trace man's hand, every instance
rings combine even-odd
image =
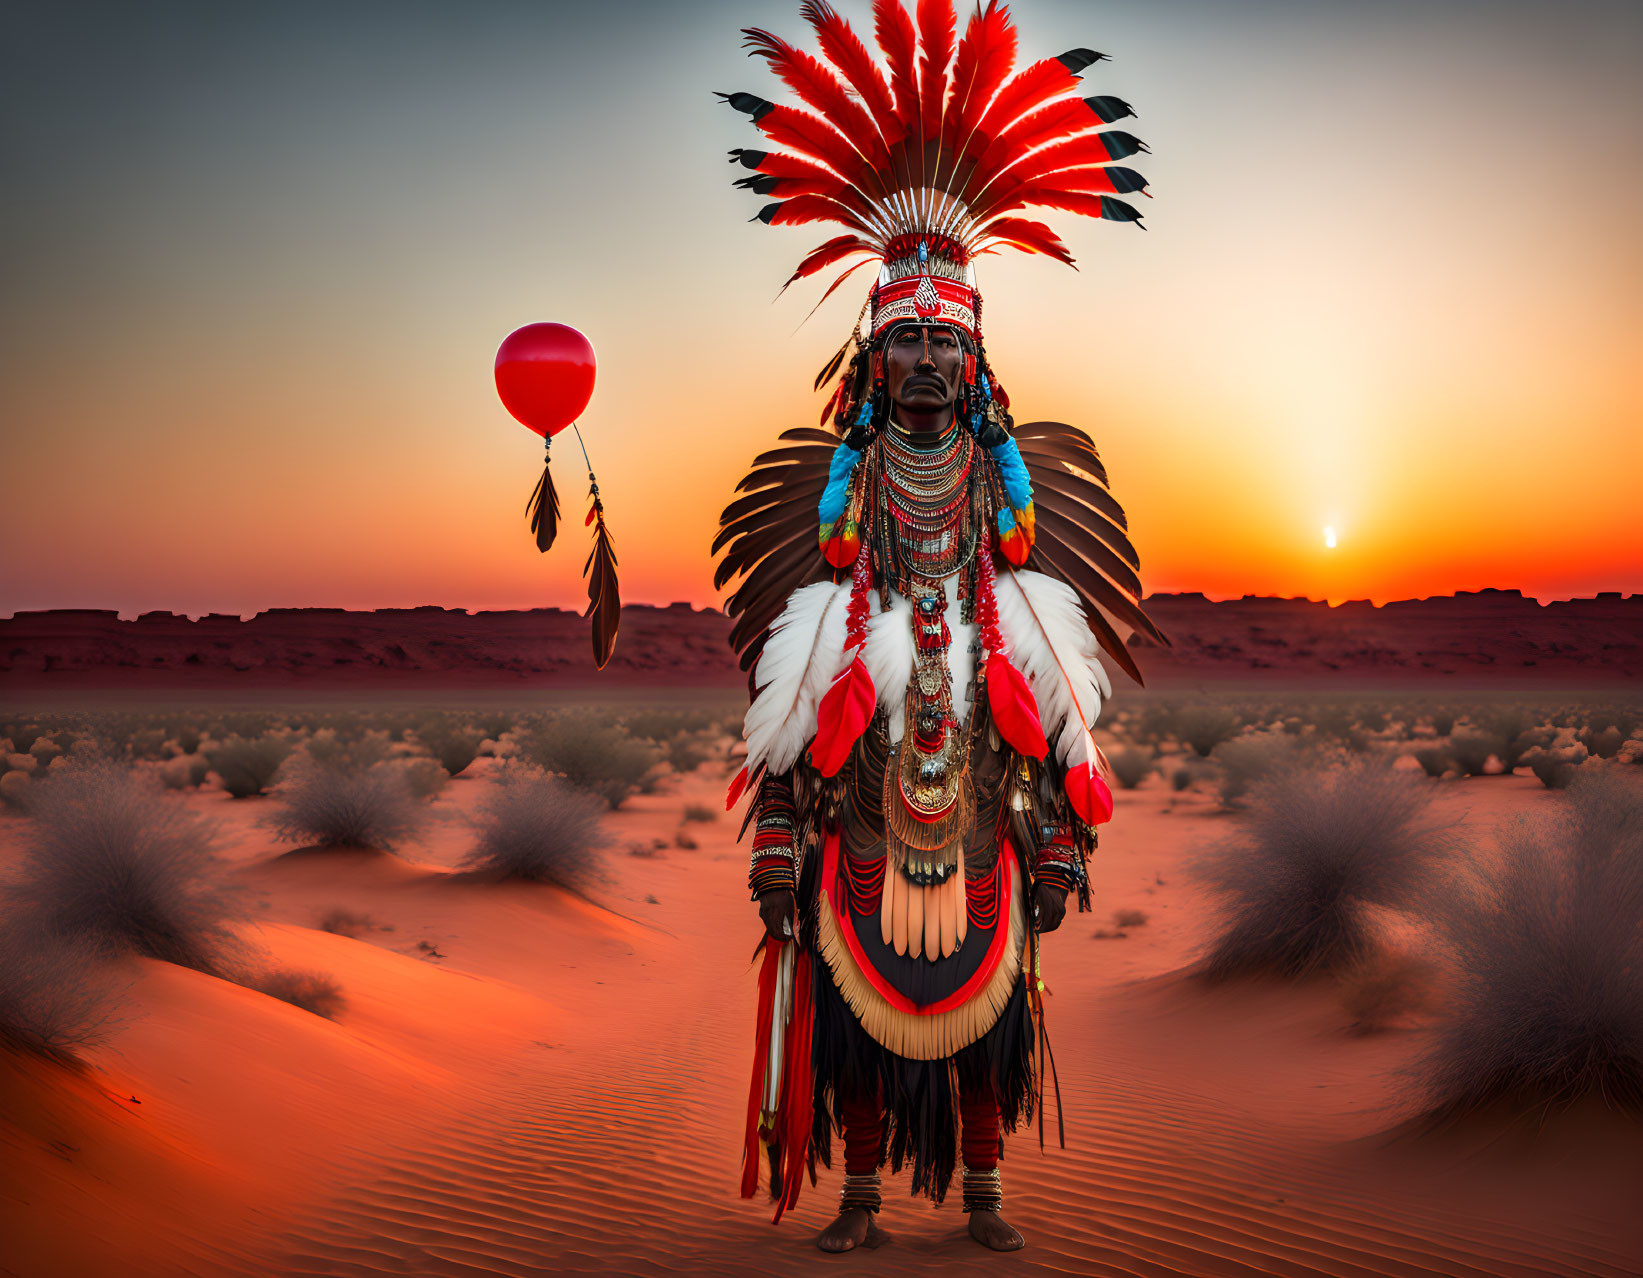
[[[1066,894],[1062,889],[1042,882],[1035,887],[1033,897],[1037,919],[1036,928],[1041,933],[1053,932],[1058,929],[1064,918],[1066,907]]]
[[[768,936],[778,941],[790,940],[794,938],[793,923],[795,915],[795,899],[792,891],[787,888],[762,893],[759,897],[759,911]]]

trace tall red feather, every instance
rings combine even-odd
[[[814,29],[823,53],[862,100],[874,120],[885,143],[892,147],[901,140],[905,132],[897,118],[889,86],[865,45],[847,21],[825,0],[805,0],[800,12]]]
[[[802,261],[786,283],[790,284],[814,273],[857,252],[871,252],[871,247],[854,234],[846,234],[831,239],[811,251]]]
[[[778,105],[755,121],[756,127],[773,141],[824,162],[852,184],[865,191],[878,185],[861,157],[845,138],[824,121],[804,111]]]
[[[940,136],[947,93],[948,67],[953,57],[956,32],[956,20],[952,0],[918,0],[917,13],[919,50],[920,119],[923,139],[927,141]]]
[[[916,35],[912,21],[899,0],[874,0],[875,37],[890,69],[890,85],[893,92],[896,115],[904,129],[910,129],[918,116],[919,86],[916,65]]]
[[[888,151],[872,119],[860,103],[851,97],[832,72],[817,59],[769,32],[756,28],[743,30],[754,55],[761,56],[801,99],[817,111],[826,122],[832,125],[869,164],[879,168],[888,162]]]
[[[952,77],[952,88],[943,125],[943,146],[956,153],[967,142],[990,102],[1013,67],[1017,46],[1017,37],[1006,10],[999,9],[995,0],[990,0],[985,10],[979,9],[973,14],[957,51]]]

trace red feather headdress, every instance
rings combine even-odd
[[[1073,263],[1063,242],[1043,223],[1010,215],[1027,207],[1044,207],[1138,224],[1142,214],[1118,196],[1146,191],[1142,175],[1115,162],[1148,148],[1129,133],[1108,126],[1135,113],[1125,101],[1111,96],[1078,97],[1079,73],[1105,56],[1081,47],[1015,71],[1017,40],[1007,9],[993,0],[974,10],[960,39],[952,0],[917,0],[914,15],[898,0],[874,0],[874,36],[885,61],[882,70],[848,22],[825,0],[805,0],[800,11],[818,36],[820,59],[759,28],[743,31],[752,56],[762,56],[803,105],[781,106],[749,93],[720,94],[782,151],[734,150],[730,157],[756,173],[736,184],[774,198],[756,216],[769,225],[836,223],[846,230],[805,255],[788,284],[859,256],[829,287],[829,294],[852,272],[875,258],[883,265],[873,297],[872,332],[902,318],[936,318],[976,332],[977,301],[969,267],[975,257],[1007,246]]]

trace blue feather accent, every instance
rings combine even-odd
[[[863,454],[845,444],[840,444],[831,458],[827,483],[818,505],[819,523],[824,526],[835,523],[843,516],[848,501],[850,481],[855,467]]]
[[[1016,522],[1011,510],[1007,508],[1000,508],[997,513],[997,524],[1000,537],[1007,537],[1016,526]]]
[[[1014,510],[1025,510],[1032,501],[1032,488],[1030,475],[1013,438],[1006,438],[1005,442],[989,450],[990,455],[998,467],[1009,504]]]

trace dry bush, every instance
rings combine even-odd
[[[710,823],[718,820],[719,814],[712,808],[705,805],[692,804],[684,806],[682,818],[685,822]]]
[[[1153,750],[1144,747],[1126,746],[1110,752],[1107,756],[1113,773],[1121,788],[1128,790],[1137,788],[1153,768],[1156,756]]]
[[[162,783],[167,789],[176,790],[197,789],[205,780],[210,770],[209,762],[199,754],[183,754],[166,761],[158,770]]]
[[[286,968],[279,968],[265,971],[246,981],[248,987],[327,1019],[335,1019],[345,1006],[346,1002],[340,986],[329,974]]]
[[[686,828],[682,827],[675,834],[674,845],[682,850],[696,850],[700,847],[697,841]]]
[[[240,948],[231,924],[245,915],[242,896],[222,878],[214,830],[203,819],[131,771],[107,762],[67,767],[30,795],[32,819],[25,835],[23,860],[10,895],[49,936],[82,944],[99,953],[136,953],[217,975],[227,957]]]
[[[318,924],[319,929],[333,934],[356,938],[365,933],[377,930],[377,925],[370,915],[356,913],[345,908],[337,907],[327,912],[320,920]]]
[[[452,778],[460,774],[477,758],[479,747],[487,736],[477,730],[452,720],[449,716],[427,720],[417,730],[417,739]]]
[[[1456,718],[1455,712],[1450,708],[1433,709],[1429,717],[1429,721],[1436,736],[1441,737],[1447,737],[1453,732]]]
[[[1371,762],[1326,767],[1313,764],[1276,774],[1251,792],[1251,814],[1245,836],[1211,852],[1196,869],[1220,903],[1221,923],[1201,970],[1212,980],[1245,973],[1268,972],[1288,976],[1347,970],[1373,953],[1376,940],[1370,907],[1407,904],[1445,845],[1425,818],[1431,792],[1417,780]]]
[[[32,1052],[65,1063],[75,1060],[77,1050],[102,1042],[113,1027],[112,1016],[116,995],[108,968],[92,953],[30,925],[13,909],[0,919],[0,1046]]]
[[[1588,758],[1586,748],[1576,743],[1565,746],[1549,746],[1537,747],[1524,754],[1521,762],[1529,767],[1547,789],[1565,789],[1575,777],[1577,768]]]
[[[1474,731],[1457,733],[1450,738],[1449,751],[1457,768],[1467,777],[1476,777],[1486,775],[1486,764],[1491,756],[1501,760],[1508,752],[1505,742],[1493,734]]]
[[[272,785],[282,765],[291,752],[291,744],[287,739],[270,735],[252,738],[235,736],[208,748],[206,754],[210,767],[221,779],[223,789],[236,799],[261,795]]]
[[[1617,756],[1625,739],[1623,734],[1617,726],[1611,724],[1601,729],[1596,729],[1589,727],[1580,733],[1578,739],[1594,757],[1611,760]]]
[[[503,772],[481,803],[475,819],[476,839],[463,864],[471,871],[488,876],[549,882],[582,893],[604,879],[599,853],[608,841],[599,820],[603,805],[597,797],[542,772],[513,765]]]
[[[1220,768],[1218,791],[1222,807],[1236,807],[1254,785],[1284,768],[1294,766],[1299,756],[1296,745],[1281,733],[1252,734],[1226,741],[1216,748],[1213,757]]]
[[[1525,814],[1502,827],[1492,853],[1474,859],[1465,889],[1431,901],[1429,913],[1454,963],[1452,1000],[1448,1012],[1419,1068],[1429,1118],[1446,1119],[1498,1101],[1527,1108],[1563,1104],[1592,1094],[1635,1111],[1643,1109],[1643,869],[1643,791],[1634,778],[1594,764],[1581,769],[1556,813]]]
[[[300,845],[371,849],[390,851],[402,840],[416,837],[428,822],[428,808],[415,796],[401,766],[390,763],[361,768],[307,759],[293,760],[276,794],[281,807],[266,820],[277,840]]]
[[[1183,792],[1191,788],[1195,779],[1195,775],[1192,769],[1186,766],[1181,766],[1173,771],[1170,775],[1170,782],[1172,790],[1178,793]]]
[[[1411,753],[1428,778],[1441,778],[1449,771],[1457,767],[1456,763],[1447,746],[1431,746],[1417,749]]]
[[[1137,927],[1144,925],[1148,922],[1149,916],[1142,910],[1131,908],[1122,908],[1114,911],[1112,918],[1113,926],[1120,929]]]
[[[432,801],[441,793],[452,777],[445,765],[426,757],[416,756],[390,762],[380,766],[398,768],[414,796],[421,800]]]
[[[545,771],[561,775],[571,784],[602,797],[611,809],[618,808],[630,795],[640,790],[660,758],[656,747],[636,739],[621,728],[590,717],[567,715],[548,719],[529,732],[521,743],[521,752],[526,759]]]
[[[0,728],[0,736],[11,741],[11,751],[17,753],[28,753],[41,734],[39,724],[12,722]]]
[[[1242,725],[1238,715],[1227,707],[1216,704],[1193,704],[1180,708],[1173,717],[1171,732],[1179,740],[1190,747],[1201,758],[1208,758],[1216,746],[1234,737],[1239,731]]]
[[[308,758],[319,764],[345,770],[362,771],[395,758],[394,744],[387,730],[360,729],[357,724],[345,723],[343,729],[325,728],[314,732],[303,745]]]

